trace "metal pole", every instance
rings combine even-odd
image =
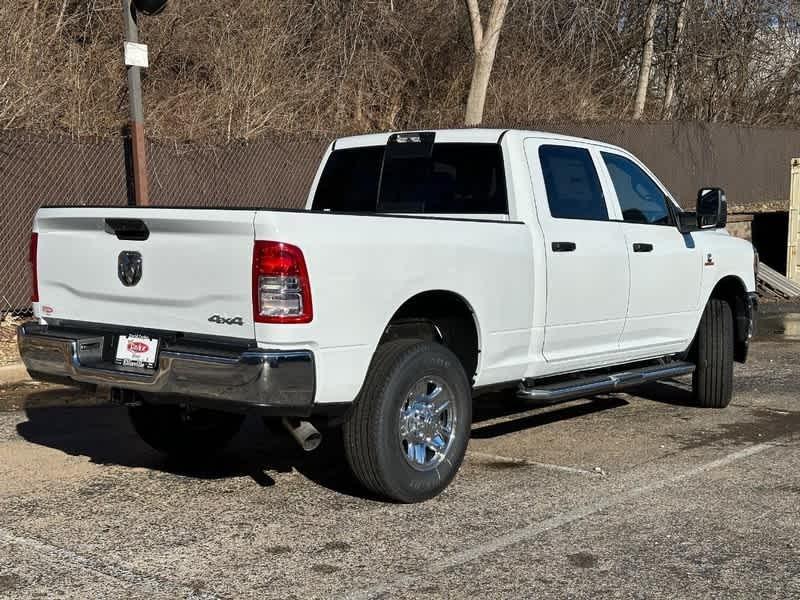
[[[146,156],[142,94],[141,89],[140,67],[126,66],[129,101],[129,126],[131,138],[133,182],[135,202],[137,206],[149,206],[149,191],[146,161]],[[131,0],[122,0],[125,35],[125,41],[138,43],[138,29],[136,19],[136,11],[131,5]]]
[[[800,284],[800,159],[794,157],[791,164],[789,211],[788,240],[787,249],[787,269],[786,274],[789,279]]]

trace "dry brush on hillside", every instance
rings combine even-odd
[[[164,139],[193,140],[251,139],[266,131],[351,131],[461,125],[473,70],[473,39],[465,0],[228,0],[216,3],[172,0],[163,15],[141,18],[141,37],[150,47],[151,68],[144,73],[144,90],[148,135]],[[484,123],[511,125],[546,119],[617,119],[636,115],[635,97],[641,100],[642,118],[720,121],[768,125],[800,125],[800,36],[794,0],[511,0],[503,24],[487,94]],[[105,135],[119,132],[126,118],[120,0],[27,0],[0,4],[0,127]],[[642,86],[643,55],[649,66]],[[487,14],[490,1],[478,3]]]

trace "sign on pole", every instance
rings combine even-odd
[[[148,54],[148,48],[146,44],[127,41],[124,44],[124,61],[126,66],[134,67],[147,68],[149,67]]]

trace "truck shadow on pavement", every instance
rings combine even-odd
[[[547,404],[519,401],[511,401],[507,394],[497,398],[491,397],[475,400],[473,412],[473,426],[471,434],[472,439],[488,439],[522,431],[621,407],[628,405],[628,401],[616,396],[596,396],[578,399],[569,403]]]
[[[134,432],[124,407],[96,402],[82,403],[79,395],[67,392],[71,405],[64,405],[65,390],[43,390],[29,394],[23,404],[27,420],[16,425],[18,434],[29,442],[58,450],[70,455],[88,457],[92,463],[155,470],[177,476],[203,479],[250,478],[260,487],[269,487],[277,483],[268,473],[288,473],[294,470],[315,483],[338,493],[363,498],[370,497],[350,473],[344,454],[340,430],[332,429],[323,431],[323,442],[319,449],[305,454],[279,425],[266,427],[258,418],[248,417],[239,433],[224,451],[200,464],[179,463],[168,459],[145,444]],[[494,438],[628,405],[628,401],[615,395],[586,398],[569,404],[544,406],[516,401],[509,393],[497,393],[475,399],[472,437],[478,439]],[[646,386],[639,395],[659,401],[682,404],[689,401],[688,393],[671,385],[662,390],[656,386]]]
[[[691,389],[682,384],[672,381],[658,381],[645,384],[631,390],[637,397],[665,404],[682,407],[691,407],[696,408],[698,404],[694,401]]]
[[[287,433],[275,427],[265,428],[260,419],[248,417],[237,435],[223,451],[198,463],[188,463],[171,460],[148,446],[137,436],[129,422],[126,408],[102,403],[95,406],[30,406],[25,408],[27,420],[17,425],[17,432],[24,440],[76,456],[86,456],[94,464],[150,469],[178,476],[209,480],[248,477],[261,487],[271,487],[277,482],[267,472],[288,473],[294,469],[312,481],[340,493],[361,497],[369,497],[349,472],[344,458],[340,435],[335,430],[323,432],[323,442],[316,452],[305,453],[296,445]]]

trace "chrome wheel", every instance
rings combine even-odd
[[[399,422],[399,439],[402,451],[408,463],[416,470],[425,471],[436,468],[445,458],[455,438],[456,408],[451,389],[441,378],[434,376],[426,376],[419,380],[410,388],[400,409]]]

